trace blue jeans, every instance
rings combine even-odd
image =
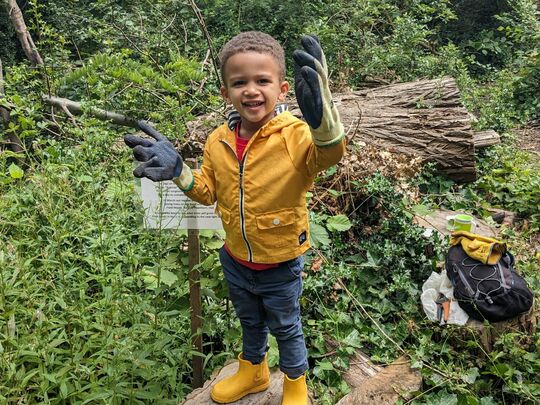
[[[299,377],[308,369],[307,354],[301,322],[299,300],[302,290],[302,280],[301,273],[304,266],[304,260],[303,256],[281,263],[275,268],[259,271],[250,269],[236,262],[225,249],[221,247],[220,254],[220,259],[229,288],[230,297],[240,321],[243,331],[243,358],[255,364],[263,361],[267,348],[269,330],[277,340],[279,351],[279,365],[281,370],[291,378]]]

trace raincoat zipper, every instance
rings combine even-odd
[[[239,200],[240,226],[242,237],[245,243],[248,253],[248,261],[251,262],[253,261],[253,253],[247,235],[245,227],[245,214],[244,210],[245,206],[244,195],[245,195],[244,184],[244,173],[245,163],[248,152],[248,148],[245,149],[244,154],[242,160],[238,160],[238,158],[234,149],[226,140],[220,140],[230,148],[236,157],[238,161],[239,165],[239,193],[240,191]]]

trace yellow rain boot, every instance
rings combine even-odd
[[[244,360],[241,352],[238,357],[239,365],[238,371],[232,376],[219,381],[211,390],[211,397],[215,402],[222,403],[230,403],[238,400],[249,394],[266,390],[269,386],[270,382],[270,375],[266,355],[260,364],[253,364],[249,361]]]
[[[286,375],[284,375],[283,388],[283,392],[282,405],[308,405],[308,394],[305,374],[295,379],[291,379]]]

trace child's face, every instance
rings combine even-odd
[[[232,103],[242,118],[242,126],[256,130],[273,118],[275,107],[278,101],[283,101],[288,90],[289,86],[287,82],[280,79],[280,67],[272,55],[249,51],[235,54],[228,59],[225,65],[224,74],[225,85],[221,89],[221,94],[228,103]]]

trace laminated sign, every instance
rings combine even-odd
[[[223,229],[221,219],[216,215],[214,206],[205,206],[197,203],[191,200],[171,181],[153,182],[146,178],[141,178],[141,195],[145,212],[145,216],[144,220],[146,228],[155,228],[194,229],[205,229],[216,230]]]

